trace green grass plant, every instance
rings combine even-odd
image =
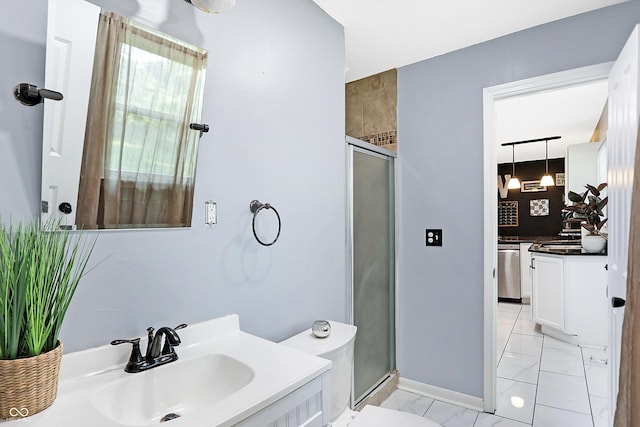
[[[32,221],[13,228],[0,223],[0,359],[12,359],[39,355],[56,347],[63,320],[79,282],[83,275],[97,239],[88,234],[59,229],[56,222],[42,224],[38,221]]]

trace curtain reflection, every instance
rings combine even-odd
[[[76,223],[79,228],[190,227],[199,133],[189,129],[189,123],[198,122],[201,114],[202,94],[207,56],[205,52],[153,31],[113,13],[102,13],[99,23],[81,172]]]

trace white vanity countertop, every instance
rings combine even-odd
[[[124,368],[131,351],[131,345],[112,346],[108,345],[63,356],[58,396],[52,406],[42,412],[23,419],[0,422],[8,427],[27,425],[37,427],[109,427],[127,425],[150,425],[146,424],[122,424],[104,416],[96,407],[94,403],[97,392],[113,382],[148,373],[210,354],[222,355],[230,357],[245,364],[253,369],[254,377],[246,386],[228,396],[209,405],[203,410],[186,411],[181,417],[162,424],[173,427],[197,427],[230,426],[268,406],[330,369],[330,361],[294,350],[240,331],[238,315],[231,315],[193,325],[179,331],[182,344],[175,349],[179,356],[177,361],[140,373],[125,373]],[[146,346],[146,337],[140,341],[143,353]],[[161,385],[170,388],[171,383]]]

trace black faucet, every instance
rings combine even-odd
[[[150,348],[149,352],[152,359],[157,358],[162,355],[177,355],[172,347],[177,346],[182,342],[174,329],[167,327],[162,327],[157,330],[150,344],[147,344]],[[163,336],[164,338],[164,344],[163,341]]]
[[[146,353],[143,358],[140,349],[140,338],[136,338],[131,340],[113,340],[110,345],[117,345],[125,343],[130,343],[133,345],[130,357],[125,367],[125,372],[134,373],[140,372],[178,360],[178,356],[173,347],[177,346],[182,342],[175,331],[187,327],[184,323],[174,328],[164,327],[159,328],[155,333],[152,327],[147,328],[147,335],[148,339]]]

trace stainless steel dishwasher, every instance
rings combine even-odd
[[[502,244],[498,243],[498,300],[503,301],[522,302],[520,271],[520,253],[519,244]]]

